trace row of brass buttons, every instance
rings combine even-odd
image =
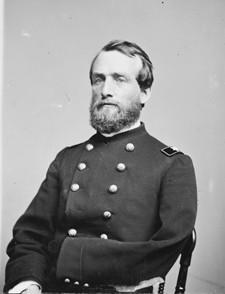
[[[121,172],[123,172],[126,168],[125,164],[121,163],[120,162],[117,166],[117,170]],[[116,185],[111,185],[109,188],[109,192],[112,193],[116,193],[118,189]],[[71,190],[74,192],[78,190],[79,190],[79,184],[75,183],[71,185]],[[132,143],[128,143],[126,146],[126,150],[129,151],[133,151],[134,149],[134,145]],[[81,163],[78,165],[78,169],[81,171],[87,168],[85,163]],[[86,150],[90,151],[91,150],[95,147],[91,144],[87,144],[86,146]]]
[[[126,168],[125,164],[121,163],[120,162],[117,166],[117,170],[121,172],[123,172]],[[86,164],[84,163],[79,163],[78,168],[78,170],[83,171],[85,168],[86,170]]]
[[[117,170],[121,172],[123,172],[126,168],[125,164],[121,163],[120,162],[117,166]],[[109,192],[113,194],[117,192],[118,188],[117,186],[113,184],[109,188]],[[71,229],[67,232],[70,237],[74,237],[77,235],[77,231],[75,229]],[[80,189],[79,184],[75,183],[71,185],[71,190],[75,192],[76,191]],[[128,151],[132,151],[134,150],[134,146],[132,143],[128,143],[126,146],[126,150]],[[103,214],[103,216],[107,219],[111,218],[111,212],[107,211],[106,210]],[[86,168],[86,164],[85,163],[81,163],[78,165],[78,169],[81,171],[85,169]],[[86,150],[89,151],[90,151],[95,147],[91,144],[87,144],[86,146]],[[100,238],[104,239],[108,239],[108,236],[105,234],[101,234]],[[64,281],[70,282],[68,278]],[[73,283],[75,284],[79,283],[77,282]],[[89,284],[85,284],[84,287],[85,285],[87,286]]]
[[[71,283],[70,279],[68,278],[67,278],[63,281],[68,284],[69,283]],[[80,284],[77,280],[75,283],[74,281],[74,285],[75,285],[79,286]],[[82,286],[87,287],[89,287],[89,285],[90,284],[86,283]]]
[[[120,162],[117,166],[117,170],[121,172],[123,172],[126,168],[125,164],[121,163]],[[109,187],[109,192],[113,194],[116,193],[118,189],[116,185],[115,186],[114,184]],[[79,188],[79,184],[75,183],[74,182],[71,186],[71,190],[74,192],[78,191],[80,187]],[[86,168],[86,164],[85,163],[81,163],[78,165],[78,169],[80,170],[84,170]]]
[[[72,228],[73,229],[69,229],[68,231],[68,235],[71,237],[75,237],[77,234],[77,230]],[[100,238],[104,239],[108,239],[108,236],[106,234],[102,234],[101,233]],[[109,217],[111,217],[111,212],[110,215]]]
[[[125,148],[128,152],[132,152],[135,148],[134,144],[130,143],[128,143]],[[92,151],[90,150],[94,149],[94,145],[89,143],[88,143],[85,148],[86,148],[87,151]]]
[[[113,185],[110,186],[109,189],[108,189],[111,194],[115,194],[118,190],[118,187],[117,186],[113,184]],[[74,192],[78,191],[80,187],[79,184],[75,183],[71,185],[71,190]]]
[[[73,228],[72,228],[68,230],[68,235],[71,237],[75,237],[77,234],[77,230]],[[103,214],[104,218],[109,219],[111,218],[112,214],[110,211],[105,211]],[[106,235],[102,234],[100,237],[104,239],[106,239],[104,236]]]

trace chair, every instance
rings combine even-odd
[[[188,269],[191,263],[192,253],[195,247],[196,243],[196,230],[194,229],[185,246],[181,254],[180,263],[180,267],[177,281],[175,289],[175,294],[181,294],[185,293],[185,289],[188,271]]]
[[[184,294],[186,289],[186,287],[185,289],[187,279],[188,269],[191,263],[192,253],[195,247],[196,243],[196,230],[194,229],[183,249],[182,253],[181,251],[180,263],[180,267],[174,294]],[[157,291],[158,294],[163,294],[164,292],[164,290],[165,282],[159,284]]]

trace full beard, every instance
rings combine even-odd
[[[137,122],[140,116],[141,111],[142,107],[140,101],[137,100],[133,102],[127,107],[122,107],[117,104],[111,107],[117,108],[112,112],[106,107],[104,107],[104,101],[96,102],[92,100],[90,107],[90,122],[91,126],[99,132],[102,133],[108,134],[112,133],[116,133],[122,130],[130,127]]]

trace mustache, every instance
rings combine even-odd
[[[96,101],[98,102],[94,103],[94,108],[95,106],[98,110],[99,109],[105,105],[111,105],[119,107],[120,106],[116,103],[112,101],[105,100],[103,101]]]

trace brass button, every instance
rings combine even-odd
[[[132,143],[128,143],[126,146],[126,150],[129,152],[132,152],[135,148],[133,144]]]
[[[108,219],[111,218],[111,214],[112,216],[111,212],[107,211],[106,210],[103,214],[104,217]]]
[[[89,287],[89,285],[90,284],[86,283],[85,282],[84,287]]]
[[[66,283],[70,283],[70,279],[68,278],[67,278],[63,281]]]
[[[109,192],[113,194],[117,192],[118,189],[116,185],[111,185],[109,188]]]
[[[87,151],[91,151],[94,147],[93,145],[89,143],[89,144],[86,145],[86,149]]]
[[[105,234],[101,234],[100,238],[101,237],[103,239],[108,239],[108,236]]]
[[[117,166],[117,170],[121,172],[123,172],[126,168],[125,164],[121,163],[120,162]]]
[[[68,232],[68,235],[71,237],[75,237],[77,233],[78,232],[74,229],[70,229]]]
[[[85,163],[81,163],[78,165],[78,169],[81,171],[85,169],[86,168],[86,164]]]
[[[76,183],[75,183],[71,185],[71,190],[74,192],[78,190],[79,190],[79,185]]]

